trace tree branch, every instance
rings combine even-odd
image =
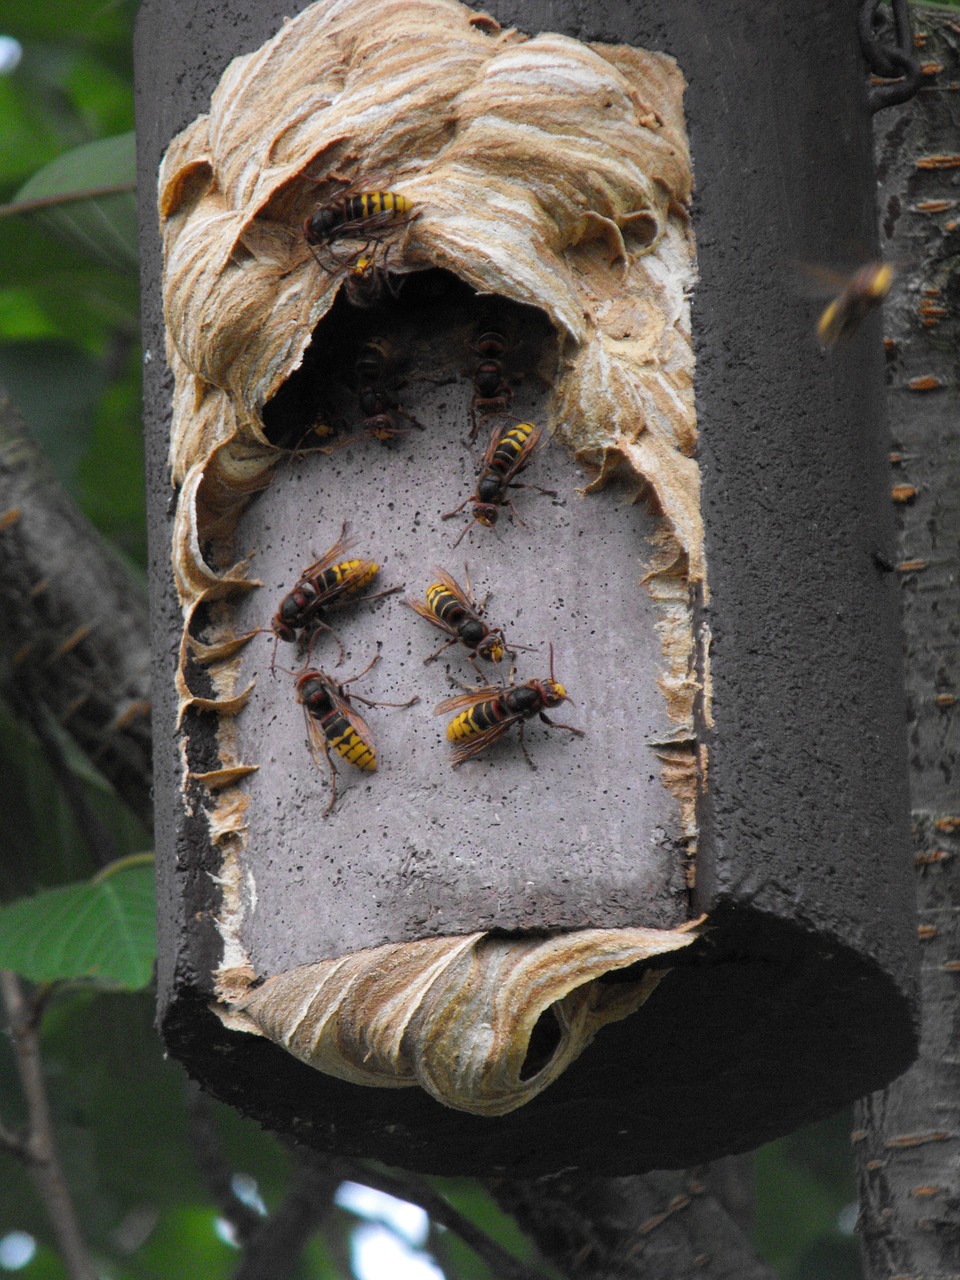
[[[250,1240],[231,1280],[279,1280],[293,1274],[298,1260],[310,1239],[320,1227],[332,1205],[335,1192],[343,1177],[336,1162],[311,1155],[302,1155],[282,1204],[265,1219],[261,1220],[257,1233]]]
[[[709,1275],[710,1280],[775,1280],[775,1272],[759,1259],[746,1237],[707,1186],[709,1166],[699,1170],[660,1172],[625,1178],[600,1178],[569,1173],[535,1180],[499,1180],[488,1183],[497,1200],[537,1242],[543,1254],[571,1280],[676,1280],[676,1276]]]
[[[427,1183],[414,1175],[398,1172],[384,1173],[362,1161],[340,1160],[338,1164],[344,1177],[417,1205],[424,1209],[433,1221],[458,1235],[489,1267],[498,1280],[544,1280],[542,1272],[521,1262],[456,1209]]]
[[[187,1137],[196,1162],[214,1202],[233,1227],[238,1244],[245,1248],[264,1226],[264,1218],[236,1196],[231,1182],[232,1172],[222,1150],[210,1101],[194,1081],[187,1084]]]
[[[12,1148],[27,1164],[47,1212],[59,1250],[72,1280],[97,1280],[98,1273],[81,1234],[77,1217],[56,1149],[52,1119],[44,1081],[35,1021],[17,975],[7,970],[0,970],[0,991],[9,1021],[17,1066],[27,1107],[28,1125],[26,1135]]]
[[[26,1145],[23,1138],[18,1134],[6,1128],[4,1124],[0,1123],[0,1147],[22,1160],[27,1160]]]
[[[24,706],[45,709],[71,736],[147,827],[152,826],[148,619],[144,589],[69,500],[37,445],[27,436],[18,413],[0,387],[0,639],[0,685],[16,694],[11,698],[22,713]],[[39,713],[29,715],[34,725],[42,719]]]
[[[16,216],[89,199],[97,199],[117,195],[136,192],[136,182],[130,181],[115,184],[111,184],[52,195],[16,201],[0,205],[0,217]]]

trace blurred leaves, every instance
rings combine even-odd
[[[10,969],[36,983],[87,980],[109,988],[137,990],[150,983],[155,955],[155,900],[152,856],[127,858],[104,869],[90,881],[56,887],[0,907],[0,968]]]
[[[6,796],[17,799],[2,806],[3,857],[0,861],[0,902],[33,894],[39,889],[85,878],[91,871],[90,851],[77,829],[70,806],[64,798],[56,776],[34,735],[0,702],[0,771]],[[149,846],[149,835],[98,774],[93,782],[86,762],[73,770],[82,781],[86,800],[124,855]],[[61,740],[68,762],[77,757],[66,733]]]
[[[132,132],[85,144],[62,154],[39,170],[21,187],[8,210],[24,205],[23,216],[34,218],[66,242],[104,265],[120,272],[137,268],[138,259],[136,199],[133,190],[136,173],[135,137]],[[130,190],[110,193],[112,188],[125,188]]]
[[[62,484],[72,493],[75,489],[78,466],[91,438],[94,417],[106,383],[102,364],[77,345],[60,339],[0,343],[0,379],[23,414],[33,436],[53,463]]]
[[[0,31],[23,41],[34,41],[51,45],[63,45],[75,48],[95,48],[103,52],[109,50],[126,55],[125,62],[132,68],[130,49],[133,21],[136,10],[135,0],[96,0],[92,5],[86,0],[47,0],[44,4],[26,5],[20,0],[0,0]]]
[[[141,432],[136,218],[133,194],[74,201],[41,212],[0,218],[0,377],[23,412],[29,430],[42,445],[71,496],[101,530],[141,564],[145,562],[143,455]],[[20,41],[24,55],[14,71],[0,79],[0,203],[133,181],[134,177],[132,63],[133,0],[100,0],[92,6],[77,0],[50,0],[42,5],[24,5],[17,0],[0,0],[0,33]]]
[[[760,1255],[776,1269],[783,1280],[860,1280],[861,1272],[857,1239],[839,1230],[841,1213],[856,1197],[853,1163],[850,1153],[850,1113],[845,1111],[764,1147],[757,1152],[755,1186],[756,1212],[755,1244]]]
[[[557,1275],[554,1269],[543,1260],[529,1238],[522,1232],[513,1218],[500,1209],[489,1193],[476,1180],[464,1178],[435,1178],[430,1181],[450,1204],[523,1262],[536,1266],[547,1276]],[[437,1260],[461,1280],[495,1280],[488,1266],[467,1245],[451,1232],[433,1229],[427,1248],[434,1252]]]
[[[146,565],[145,475],[144,444],[141,427],[142,403],[140,344],[118,336],[112,352],[113,376],[107,379],[91,420],[85,448],[78,466],[74,494],[79,506],[103,534],[139,565]]]
[[[136,334],[138,326],[138,294],[136,276],[132,270],[121,276],[79,255],[33,221],[21,218],[0,218],[0,261],[3,265],[0,293],[0,318],[10,316],[0,327],[0,338],[31,336],[56,336],[74,342],[92,354],[103,353],[115,329]],[[24,328],[11,299],[22,305],[29,297],[35,312]]]
[[[235,1246],[226,1242],[217,1232],[217,1213],[212,1208],[195,1205],[184,1205],[173,1208],[162,1214],[155,1230],[141,1248],[126,1262],[130,1277],[165,1277],[170,1275],[171,1259],[183,1259],[184,1275],[201,1276],[206,1280],[227,1280],[237,1265],[239,1252]]]
[[[108,1275],[136,1280],[175,1280],[182,1276],[202,1276],[207,1280],[230,1275],[237,1262],[237,1251],[216,1235],[217,1210],[201,1180],[188,1137],[185,1075],[179,1065],[166,1059],[153,1027],[154,1001],[152,994],[98,994],[77,989],[60,995],[45,1012],[40,1043],[64,1169],[94,1252],[114,1261]],[[232,1170],[253,1174],[269,1211],[277,1208],[289,1185],[291,1158],[270,1136],[226,1107],[211,1101],[225,1161]],[[50,1231],[29,1179],[11,1156],[0,1149],[0,1223],[23,1229],[49,1245]],[[3,1119],[11,1128],[17,1121],[13,1102],[19,1095],[8,1038],[0,1036],[0,1095]],[[21,1274],[33,1280],[29,1266]]]

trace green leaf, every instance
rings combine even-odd
[[[131,342],[120,376],[100,397],[86,451],[77,472],[79,497],[83,511],[111,541],[145,569],[146,563],[145,470],[142,422],[142,379],[140,346]]]
[[[12,203],[12,211],[22,204],[24,213],[40,220],[55,233],[89,256],[119,271],[135,270],[138,262],[136,200],[132,190],[110,193],[111,188],[132,187],[136,177],[135,135],[131,132],[77,147],[61,155],[34,174],[20,189]],[[37,209],[37,201],[51,204]]]
[[[838,1213],[856,1196],[849,1145],[850,1111],[845,1111],[759,1149],[756,1155],[755,1201],[756,1211],[754,1241],[760,1255],[783,1276],[790,1275],[793,1262],[821,1240],[837,1237]]]
[[[50,0],[43,4],[24,4],[22,0],[0,0],[0,30],[22,41],[36,41],[82,47],[110,48],[123,42],[129,45],[136,5],[130,0],[109,0],[91,5],[88,0]]]
[[[58,329],[31,291],[25,288],[2,288],[0,292],[0,340],[29,340],[58,336]]]
[[[23,415],[30,433],[50,460],[61,482],[75,500],[78,495],[78,467],[91,443],[97,411],[105,386],[105,364],[67,341],[43,339],[30,342],[0,342],[0,380]]]
[[[232,1275],[237,1265],[239,1254],[237,1249],[225,1243],[217,1234],[218,1213],[207,1207],[181,1206],[165,1212],[148,1240],[127,1265],[138,1275],[156,1277],[174,1274],[181,1259],[190,1269],[178,1273],[205,1277],[204,1280],[225,1280]]]
[[[42,887],[60,885],[90,874],[90,850],[75,821],[58,779],[38,741],[25,725],[16,720],[5,703],[0,702],[0,775],[4,780],[4,795],[17,798],[3,807],[3,856],[0,860],[0,902],[10,901],[35,892]],[[124,851],[146,847],[145,833],[119,828],[113,814],[124,812],[118,800],[110,798],[109,806],[88,794],[99,816]]]
[[[45,890],[30,898],[23,898],[0,908],[0,968],[10,969],[35,982],[90,980],[100,986],[136,990],[150,983],[155,952],[155,906],[152,861],[146,866],[143,854],[114,863],[91,881]]]
[[[136,276],[132,271],[124,276],[65,248],[60,240],[45,232],[36,221],[23,218],[0,218],[0,260],[3,264],[2,282],[4,289],[28,290],[43,313],[47,332],[81,347],[91,355],[104,355],[115,332],[135,334],[138,328],[139,302]],[[31,336],[17,332],[18,325],[8,318],[0,329],[0,336],[14,338]]]

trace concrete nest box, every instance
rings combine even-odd
[[[451,0],[320,0],[284,22],[259,6],[239,25],[211,5],[210,67],[190,72],[173,5],[145,6],[141,46],[140,109],[160,124],[144,132],[141,164],[160,206],[145,221],[148,326],[164,334],[169,383],[149,373],[160,722],[173,736],[157,782],[161,876],[161,1024],[170,1049],[218,1096],[305,1143],[434,1171],[538,1173],[573,1165],[613,1174],[698,1161],[748,1147],[844,1104],[905,1067],[912,1049],[910,888],[900,747],[895,604],[870,553],[883,541],[874,354],[865,328],[851,397],[811,340],[813,322],[734,252],[748,211],[723,189],[722,154],[738,121],[708,110],[703,46],[683,7],[662,26],[640,13],[617,39],[525,33]],[[750,225],[754,249],[771,260],[780,248],[774,228]],[[864,137],[840,142],[867,171]],[[811,437],[835,450],[823,476]],[[759,171],[772,191],[803,179]],[[696,173],[707,194],[692,205],[691,136]]]

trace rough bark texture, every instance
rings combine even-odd
[[[150,670],[143,639],[147,634],[147,606],[142,587],[72,504],[5,393],[0,388],[0,600],[0,680],[11,703],[41,731],[40,717],[46,714],[66,730],[146,826],[152,825]]]
[[[957,386],[960,327],[960,155],[956,155],[960,124],[960,24],[947,12],[915,11],[919,57],[925,68],[923,87],[912,102],[878,115],[876,136],[885,252],[905,264],[885,317],[890,372],[888,400],[892,431],[892,484],[901,515],[898,563],[906,635],[910,760],[923,1008],[921,1051],[917,1064],[885,1090],[859,1103],[854,1139],[861,1191],[861,1229],[867,1280],[955,1278],[960,1271],[960,821],[958,794],[958,736],[960,579],[957,571],[960,543],[960,403]]]
[[[13,971],[0,970],[0,1001],[4,1007],[28,1117],[28,1127],[18,1144],[18,1151],[30,1172],[39,1196],[47,1212],[54,1237],[71,1280],[97,1280],[98,1272],[84,1238],[62,1167],[55,1136],[49,1098],[45,1084],[36,1017],[19,978]]]
[[[715,1181],[728,1182],[724,1162],[718,1162],[716,1175],[711,1168],[652,1173],[645,1176],[614,1179],[583,1177],[568,1173],[532,1181],[503,1181],[489,1184],[500,1203],[536,1241],[544,1256],[557,1265],[568,1280],[671,1280],[697,1273],[715,1280],[774,1280],[775,1272],[756,1257],[748,1238],[711,1189]]]

